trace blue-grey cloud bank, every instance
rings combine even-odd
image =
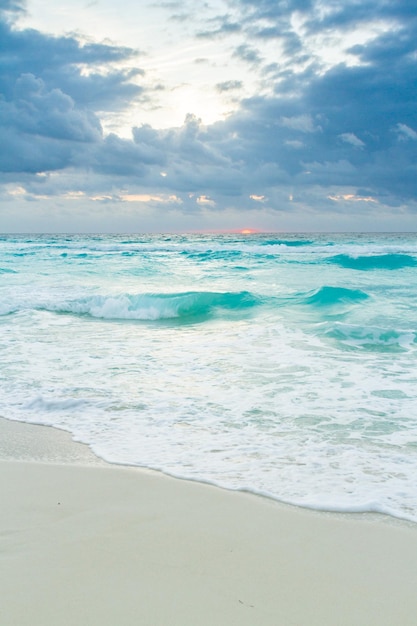
[[[280,230],[416,230],[417,192],[417,10],[415,2],[372,0],[325,3],[320,1],[235,0],[224,3],[224,11],[204,23],[193,17],[198,5],[184,2],[181,20],[175,3],[166,3],[167,18],[193,28],[192,39],[223,46],[223,65],[229,67],[229,78],[212,83],[213,92],[230,98],[234,109],[217,121],[206,125],[197,111],[190,110],[182,125],[160,127],[140,122],[140,110],[158,106],[157,95],[169,91],[164,84],[151,85],[142,66],[147,55],[137,48],[73,34],[59,35],[19,25],[28,7],[17,0],[3,0],[0,4],[0,231],[143,231],[251,228]],[[139,113],[129,135],[120,132],[113,122],[134,107]],[[245,67],[248,83],[232,75],[234,66]],[[204,73],[205,60],[194,59]]]

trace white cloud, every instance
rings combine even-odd
[[[216,204],[212,199],[205,195],[201,195],[196,200],[199,205],[214,207]]]
[[[285,145],[295,149],[300,149],[304,147],[304,143],[302,141],[296,140],[286,140],[285,143]]]
[[[329,195],[328,198],[329,199],[336,202],[346,201],[344,202],[364,202],[377,203],[377,200],[371,196],[358,196],[354,194],[342,194],[338,195]]]
[[[27,193],[25,188],[21,186],[13,186],[13,187],[7,190],[7,193],[12,196],[21,196],[26,194]]]
[[[182,204],[182,199],[175,195],[163,195],[141,194],[120,194],[120,199],[125,202],[150,203],[168,204],[172,203],[177,204]]]
[[[395,129],[399,136],[400,141],[401,140],[405,140],[409,139],[413,140],[417,140],[417,132],[405,124],[399,123],[398,123]]]
[[[366,144],[361,140],[353,133],[343,133],[337,136],[342,140],[342,141],[351,145],[358,148],[363,148]]]
[[[290,117],[286,117],[284,116],[280,118],[281,125],[291,129],[306,133],[312,133],[321,130],[320,126],[315,126],[313,119],[311,115],[306,114],[298,116]]]

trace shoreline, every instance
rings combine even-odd
[[[387,524],[400,525],[417,529],[417,522],[411,519],[401,517],[384,512],[367,510],[348,511],[335,509],[318,508],[291,503],[260,492],[252,491],[248,489],[230,489],[212,482],[167,473],[161,470],[150,467],[123,463],[109,462],[94,453],[89,444],[74,440],[71,432],[52,425],[40,424],[10,419],[0,415],[0,460],[21,461],[49,464],[80,465],[78,466],[115,468],[148,473],[175,481],[183,481],[209,487],[230,493],[240,493],[251,497],[269,501],[281,507],[309,512],[316,514],[348,519],[369,520]]]
[[[211,485],[173,478],[151,470],[109,464],[97,458],[88,446],[72,441],[69,433],[48,427],[0,419],[0,494],[3,512],[0,524],[0,581],[3,597],[0,612],[2,626],[64,626],[83,625],[222,626],[244,625],[357,626],[406,626],[414,624],[417,607],[417,525],[380,514],[332,513],[303,509],[249,493],[225,490]]]

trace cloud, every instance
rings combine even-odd
[[[218,83],[215,86],[218,92],[225,92],[238,90],[242,89],[243,85],[243,82],[239,80],[228,80],[230,81],[226,81]]]
[[[245,44],[242,44],[236,48],[233,56],[242,60],[252,65],[259,65],[262,60],[261,56],[258,50],[249,45]]]
[[[32,29],[17,30],[4,21],[0,21],[0,38],[2,42],[3,58],[0,79],[1,92],[8,98],[12,97],[16,82],[22,74],[31,74],[43,80],[45,85],[51,89],[58,87],[80,105],[105,110],[113,110],[125,106],[126,102],[141,94],[143,90],[140,86],[132,83],[132,79],[144,73],[140,69],[128,70],[117,68],[112,69],[112,64],[117,64],[137,56],[137,52],[129,48],[97,43],[82,43],[73,36],[54,37]],[[105,73],[100,68],[107,66]]]
[[[25,4],[24,0],[1,0],[0,7],[0,15],[2,15],[2,18],[6,20],[15,21],[17,16],[17,15],[21,14],[25,12]]]
[[[41,197],[89,201],[96,206],[115,206],[169,209],[185,215],[214,213],[218,216],[257,209],[262,216],[309,214],[314,225],[314,215],[353,215],[353,211],[394,211],[400,206],[403,215],[417,211],[417,44],[417,21],[404,3],[365,2],[327,3],[317,1],[230,0],[231,13],[209,21],[205,39],[228,38],[231,64],[244,60],[254,78],[253,96],[243,98],[240,90],[249,83],[236,73],[231,80],[213,80],[212,90],[242,98],[237,110],[212,125],[204,125],[196,114],[189,113],[180,127],[159,129],[144,124],[135,126],[130,137],[102,131],[103,112],[113,113],[135,102],[139,107],[151,95],[140,83],[143,72],[130,66],[137,53],[131,48],[81,42],[73,36],[55,37],[32,30],[15,30],[8,17],[0,23],[0,37],[5,50],[0,77],[0,124],[1,128],[0,171],[8,202],[27,202]],[[355,43],[359,28],[365,33],[361,44]],[[203,36],[198,24],[194,24],[197,40]],[[8,0],[3,7],[21,6]],[[330,46],[327,59],[322,42]],[[337,52],[337,62],[332,60],[330,52]]]
[[[311,115],[307,114],[298,116],[288,117],[284,116],[280,118],[280,123],[284,126],[290,129],[296,130],[305,133],[312,133],[317,131],[321,129],[315,125]]]
[[[366,144],[361,140],[353,133],[343,133],[339,135],[339,137],[342,141],[351,145],[358,148],[363,148]]]
[[[0,68],[0,128],[2,136],[2,145],[0,149],[0,172],[33,173],[52,171],[85,164],[92,152],[79,144],[94,144],[103,142],[103,132],[98,112],[118,110],[143,95],[143,88],[132,81],[143,73],[140,69],[125,69],[116,66],[121,62],[132,59],[137,53],[129,48],[97,43],[82,43],[73,36],[54,37],[32,29],[16,29],[11,18],[4,19],[0,20],[0,38],[2,42],[2,62]],[[3,9],[23,12],[23,4],[9,1],[1,5]],[[87,165],[94,167],[94,162]]]
[[[120,195],[120,200],[127,202],[145,203],[147,204],[151,203],[164,204],[182,204],[182,200],[174,195],[162,195],[140,194],[124,194]]]
[[[344,194],[342,195],[329,195],[328,198],[336,202],[342,202],[340,201],[349,202],[368,202],[377,203],[377,200],[371,196],[360,196],[353,194]]]
[[[304,147],[304,143],[303,142],[299,140],[295,140],[287,139],[286,141],[285,139],[284,145],[296,149],[301,149]]]
[[[399,123],[398,122],[395,129],[399,136],[400,141],[401,140],[406,140],[410,139],[413,140],[417,140],[417,132],[405,124]]]
[[[196,202],[200,205],[213,207],[217,205],[216,204],[214,200],[205,195],[200,195],[202,196],[197,197]]]
[[[13,94],[13,102],[5,103],[1,108],[3,120],[23,133],[56,139],[76,141],[95,141],[101,137],[101,128],[100,121],[91,111],[77,108],[73,99],[67,94],[57,88],[48,90],[45,85],[43,80],[31,74],[22,74],[16,81]]]
[[[209,39],[214,39],[221,38],[232,35],[237,34],[241,31],[241,25],[235,21],[231,20],[230,15],[224,15],[222,16],[218,16],[209,20],[208,19],[208,23],[213,24],[213,28],[210,30],[206,30],[198,32],[197,35],[198,38]]]

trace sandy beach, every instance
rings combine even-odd
[[[257,625],[344,626],[414,626],[417,610],[417,526],[378,515],[341,515],[302,510],[248,494],[228,491],[192,482],[173,479],[151,471],[109,465],[97,459],[86,446],[73,442],[67,433],[1,419],[0,424],[0,488],[1,508],[0,581],[1,589],[0,622],[2,626],[172,626],[253,626]]]

